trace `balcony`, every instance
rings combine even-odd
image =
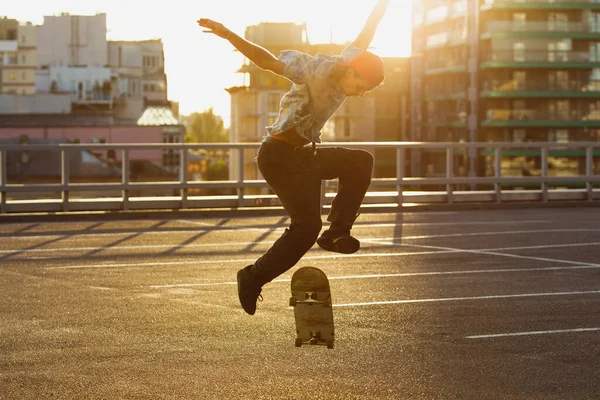
[[[440,58],[438,59],[428,59],[425,64],[425,75],[431,75],[450,74],[466,72],[467,71],[465,59],[452,58],[448,59]]]
[[[18,49],[18,42],[15,40],[0,40],[0,53],[5,52],[13,53],[17,51]]]
[[[492,80],[491,83],[487,81],[483,84],[482,98],[596,98],[600,97],[600,81],[581,81],[575,80],[567,81],[549,82],[548,80],[526,81],[519,81],[515,79],[504,81]]]
[[[592,24],[581,22],[548,21],[532,22],[501,21],[492,21],[487,24],[485,33],[480,37],[483,39],[496,38],[520,38],[524,37],[529,38],[563,38],[586,39],[596,39],[600,38],[600,25]]]
[[[600,1],[596,0],[487,0],[481,5],[481,10],[484,11],[498,9],[563,9],[600,9]]]
[[[592,110],[587,112],[575,109],[550,112],[541,111],[530,109],[488,109],[486,119],[482,122],[482,126],[487,127],[591,127],[600,127],[600,111],[596,110]]]
[[[508,68],[512,67],[519,68],[594,68],[600,67],[600,59],[596,56],[584,51],[567,51],[559,50],[553,51],[541,50],[523,50],[520,49],[511,51],[495,51],[483,56],[483,61],[481,68]]]
[[[465,88],[458,90],[436,90],[429,88],[425,91],[425,96],[424,101],[444,101],[467,100],[467,89]]]
[[[447,113],[436,113],[427,119],[425,123],[425,127],[447,127],[462,128],[466,128],[467,124],[467,112],[449,112]]]

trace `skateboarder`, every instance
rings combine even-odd
[[[380,21],[388,7],[389,0],[379,0],[356,39],[346,47],[339,56],[318,55],[314,57],[298,51],[286,50],[276,57],[265,49],[240,37],[220,23],[207,19],[199,19],[198,24],[208,32],[225,39],[258,67],[284,77],[293,82],[291,90],[282,97],[278,120],[268,128],[258,153],[257,162],[260,172],[278,197],[291,220],[290,226],[268,251],[253,264],[241,269],[237,275],[239,301],[249,315],[255,314],[257,300],[262,300],[261,290],[264,285],[294,266],[316,242],[324,250],[347,254],[357,252],[361,244],[350,232],[365,194],[370,184],[374,158],[366,151],[339,147],[331,148],[317,148],[315,144],[321,142],[321,129],[348,96],[362,96],[379,85],[384,79],[382,59],[367,51]],[[321,180],[339,178],[338,194],[333,201],[328,220],[332,225],[319,236],[322,226],[320,210]]]

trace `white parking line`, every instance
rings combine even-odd
[[[0,254],[54,253],[58,252],[62,253],[86,251],[106,251],[121,250],[128,251],[132,250],[167,249],[171,250],[180,249],[209,248],[245,246],[254,245],[270,245],[271,241],[264,240],[260,241],[232,242],[184,244],[185,245],[171,244],[145,245],[119,246],[92,246],[39,249],[8,249],[0,250]],[[364,243],[393,246],[403,246],[397,241],[420,239],[428,239],[454,237],[489,236],[529,234],[572,233],[579,232],[600,231],[600,229],[555,229],[551,230],[535,230],[467,233],[440,235],[429,235],[405,236],[397,239],[391,238],[364,238],[359,236],[360,241]],[[568,247],[600,245],[600,241],[590,243],[562,244],[522,247],[512,247],[487,249],[477,250],[480,251],[517,250],[546,248],[555,247]]]
[[[478,296],[470,297],[441,298],[425,299],[413,299],[390,301],[369,302],[359,303],[338,304],[334,304],[333,307],[343,308],[371,306],[394,305],[404,304],[425,303],[451,302],[464,301],[486,300],[501,299],[526,298],[543,297],[569,296],[592,295],[600,294],[600,290],[596,291],[561,292],[549,293],[535,293],[525,294],[503,295]]]
[[[83,269],[108,268],[121,268],[125,267],[129,268],[138,267],[154,267],[180,265],[212,265],[219,266],[222,264],[236,263],[241,264],[256,262],[256,258],[250,259],[227,259],[223,260],[219,259],[211,260],[184,261],[168,262],[129,263],[113,264],[82,265],[55,267],[48,267],[47,270],[60,270]],[[425,252],[410,252],[388,253],[355,254],[349,255],[341,254],[317,256],[309,256],[301,258],[305,261],[312,260],[327,260],[347,258],[367,258],[371,257],[375,258],[386,257],[416,255],[429,255],[434,254],[449,253],[454,251],[445,252],[443,251],[427,251]]]
[[[84,234],[74,231],[59,234],[51,233],[46,234],[41,232],[37,235],[0,233],[0,238],[23,239],[38,239],[64,237],[70,237],[79,239],[83,237],[95,238],[105,236],[127,235],[133,232],[141,232],[145,235],[162,235],[188,233],[192,233],[196,231],[182,230],[155,230],[143,231],[152,227],[148,228],[129,228],[120,233],[96,231],[89,231]],[[358,224],[354,225],[353,230],[372,228],[387,228],[421,226],[484,226],[526,224],[548,224],[553,221],[548,220],[524,220],[520,221],[458,222],[432,222],[398,223],[394,222],[390,223],[374,223]],[[231,227],[214,225],[206,223],[198,223],[190,221],[199,226],[216,232],[225,231],[254,231],[262,233],[269,231],[276,233],[282,233],[287,227],[274,228],[266,226],[260,228],[232,226]],[[200,227],[199,230],[204,230]]]
[[[377,279],[405,277],[432,276],[457,275],[482,274],[505,273],[538,272],[591,269],[600,269],[600,265],[586,265],[584,266],[541,267],[539,268],[512,268],[502,269],[480,270],[447,271],[425,272],[387,274],[373,274],[342,276],[330,276],[329,281],[344,280]],[[227,282],[195,283],[159,285],[149,286],[153,289],[188,288],[193,288],[225,286],[238,285],[234,280]],[[270,283],[290,283],[292,279],[277,279]]]
[[[498,253],[498,251],[502,251],[506,248],[497,248],[492,251],[485,250],[456,249],[438,246],[416,245],[407,245],[409,246],[419,248],[436,250],[454,252],[459,252],[483,255],[491,255],[510,258],[522,259],[539,261],[548,262],[563,263],[575,265],[593,265],[589,263],[559,259],[555,259],[540,257],[526,256],[504,253]],[[574,244],[572,245],[559,245],[562,247],[577,247],[584,244]],[[506,249],[517,250],[521,248],[512,247]],[[590,243],[590,245],[596,246],[600,243]],[[544,248],[551,248],[553,245],[549,245]]]
[[[575,329],[554,330],[538,331],[524,332],[504,333],[498,334],[480,335],[466,336],[467,339],[478,339],[501,338],[506,337],[525,336],[538,335],[555,334],[574,333],[587,332],[591,332],[600,331],[600,328],[579,328]]]
[[[482,255],[491,255],[503,257],[547,262],[560,263],[583,266],[592,265],[596,264],[566,260],[516,255],[496,252],[504,250],[500,247],[494,251],[459,249],[445,247],[410,244],[400,244],[399,247],[416,248],[428,249],[433,251],[425,251],[382,253],[367,253],[344,255],[346,254],[337,254],[318,256],[309,256],[301,258],[305,261],[312,260],[325,260],[349,258],[374,258],[438,254],[453,253],[468,253]],[[175,265],[204,265],[209,264],[218,265],[226,263],[251,263],[255,261],[254,257],[253,259],[236,259],[192,261],[160,262],[136,263],[106,264],[65,266],[57,267],[48,267],[47,270],[64,270],[83,269],[137,267],[170,266]],[[572,246],[580,246],[584,244],[575,244]],[[597,245],[597,243],[593,243],[590,245]],[[511,248],[514,250],[518,248]]]

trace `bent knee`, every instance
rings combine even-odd
[[[372,154],[365,150],[357,150],[356,156],[355,156],[358,164],[363,168],[371,170],[373,167],[374,162],[374,158]]]
[[[298,223],[294,224],[293,229],[299,237],[302,242],[308,246],[314,244],[321,230],[322,226],[322,222],[320,218],[316,219],[312,219]]]

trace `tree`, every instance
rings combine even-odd
[[[193,113],[190,117],[190,122],[186,134],[186,142],[205,143],[228,142],[229,137],[228,130],[224,128],[222,117],[215,115],[212,108],[211,108],[201,113]]]

